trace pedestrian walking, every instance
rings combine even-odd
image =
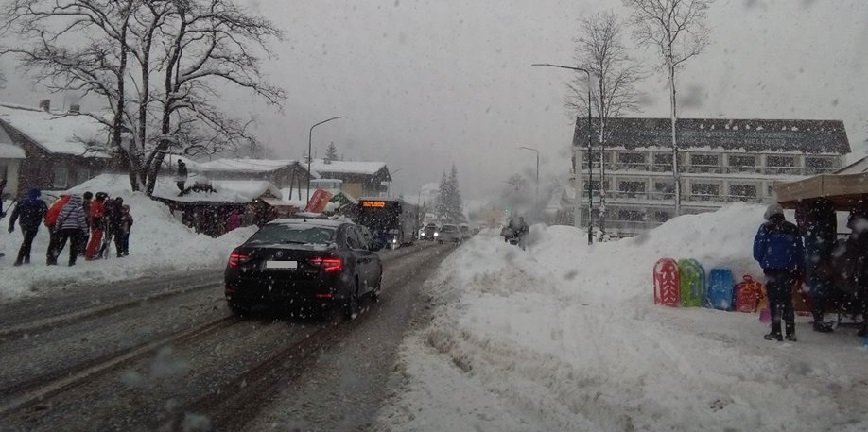
[[[844,251],[840,258],[841,266],[839,270],[848,289],[856,295],[858,310],[862,317],[862,324],[858,333],[860,337],[868,336],[868,209],[861,208],[851,211],[847,221],[847,226],[851,231],[844,244]]]
[[[58,248],[60,236],[60,231],[59,226],[56,226],[61,210],[70,201],[71,195],[63,195],[49,207],[44,217],[44,224],[48,230],[49,234],[49,244],[46,253],[46,265],[56,265],[59,254]]]
[[[805,260],[804,248],[798,227],[785,219],[782,207],[778,204],[772,204],[767,209],[764,216],[766,220],[759,228],[754,241],[754,257],[763,270],[767,280],[767,292],[772,315],[771,332],[764,338],[768,340],[783,340],[781,329],[781,321],[786,322],[786,338],[791,341],[795,341],[794,311],[792,301],[792,290],[796,283],[804,272]]]
[[[40,198],[42,193],[37,187],[29,190],[24,200],[18,202],[10,217],[9,224],[9,234],[13,233],[15,229],[15,222],[19,221],[19,226],[24,237],[16,259],[13,265],[17,266],[30,263],[30,254],[33,241],[38,233],[39,228],[44,216],[47,211],[47,205]]]
[[[98,256],[101,258],[108,258],[110,252],[109,250],[112,243],[118,244],[117,239],[119,229],[120,221],[122,214],[123,200],[120,196],[114,199],[105,201],[105,232]],[[116,246],[116,253],[118,251]]]
[[[835,209],[829,201],[821,199],[803,203],[797,214],[797,220],[803,228],[805,247],[805,271],[806,293],[810,301],[814,331],[826,333],[833,331],[832,326],[827,324],[824,319],[827,299],[833,292],[833,282],[832,253],[835,248],[837,239],[837,219]]]
[[[181,193],[185,190],[185,186],[188,176],[188,171],[186,166],[183,161],[179,159],[178,161],[178,165],[176,179],[176,183]]]
[[[92,225],[91,215],[90,211],[90,207],[94,197],[93,193],[87,190],[82,196],[83,199],[82,204],[86,217],[88,228],[88,230],[84,231],[82,235],[81,244],[83,245],[87,245],[89,241],[90,233],[90,228]],[[79,249],[79,253],[83,258],[85,255],[85,246]]]
[[[122,205],[119,219],[115,234],[115,244],[117,255],[117,257],[128,256],[129,254],[129,241],[133,219],[130,212],[130,205]]]
[[[74,266],[78,257],[80,249],[85,245],[81,242],[84,237],[83,233],[88,230],[87,220],[82,203],[82,198],[77,196],[73,195],[63,207],[59,215],[55,225],[59,232],[58,246],[56,252],[58,257],[65,246],[67,241],[71,241],[68,266]]]
[[[96,258],[100,248],[105,228],[105,203],[108,196],[105,192],[98,192],[89,207],[90,225],[91,235],[85,251],[85,258],[89,261]]]
[[[3,208],[3,195],[7,182],[6,178],[2,178],[4,179],[0,179],[0,220],[2,220],[6,215]],[[0,252],[0,258],[4,257],[5,253]]]

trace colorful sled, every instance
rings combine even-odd
[[[759,309],[759,305],[763,297],[763,284],[753,279],[751,275],[743,275],[743,281],[736,286],[736,309],[738,312],[749,313],[754,313]]]
[[[705,273],[701,264],[696,259],[680,259],[678,264],[680,283],[680,301],[682,306],[692,306],[696,307],[701,306],[705,292]]]
[[[654,303],[672,306],[678,306],[680,302],[680,292],[679,271],[677,263],[674,259],[668,258],[662,258],[655,263],[653,270],[654,298]]]
[[[704,306],[721,310],[733,310],[734,294],[734,278],[731,270],[723,268],[714,268],[709,273],[709,278],[707,290],[705,298]]]

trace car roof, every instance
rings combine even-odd
[[[268,222],[268,224],[273,225],[302,225],[337,228],[344,224],[352,224],[352,222],[345,220],[317,219],[276,219]]]

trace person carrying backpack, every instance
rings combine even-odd
[[[771,333],[763,337],[768,340],[784,340],[781,331],[781,320],[786,322],[786,339],[792,341],[796,341],[794,319],[794,311],[792,301],[792,290],[797,280],[804,274],[805,260],[805,254],[801,236],[798,227],[785,219],[782,207],[778,204],[772,204],[767,209],[764,216],[767,221],[760,226],[755,237],[754,246],[754,258],[759,264],[767,278],[767,293],[772,314]]]
[[[17,266],[30,263],[30,254],[32,243],[38,232],[40,224],[47,211],[47,205],[40,198],[41,192],[37,187],[29,190],[25,200],[18,203],[10,216],[9,227],[9,234],[13,233],[16,220],[19,221],[19,225],[24,236],[17,258],[13,265]]]
[[[50,206],[45,214],[43,222],[49,232],[49,243],[46,254],[46,265],[56,265],[59,252],[57,249],[60,237],[59,232],[59,227],[56,226],[61,210],[69,201],[71,197],[70,195],[63,195]]]
[[[59,237],[55,255],[59,256],[67,241],[71,240],[69,259],[69,266],[74,266],[78,257],[80,249],[84,246],[82,242],[85,233],[88,229],[87,220],[82,203],[82,198],[78,196],[73,195],[63,207],[55,224],[56,229],[59,229]]]

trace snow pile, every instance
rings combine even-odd
[[[0,300],[8,300],[23,296],[49,294],[72,284],[96,284],[158,274],[162,272],[213,268],[218,274],[232,249],[253,234],[255,228],[241,228],[219,238],[198,235],[173,217],[165,205],[151,200],[141,192],[130,193],[128,179],[123,176],[101,176],[71,190],[77,194],[85,190],[106,192],[113,197],[123,197],[124,203],[130,205],[134,223],[131,230],[130,256],[116,259],[112,253],[110,259],[87,262],[80,256],[75,267],[67,267],[69,248],[69,243],[61,254],[58,266],[47,267],[44,262],[48,243],[48,230],[42,226],[31,251],[31,264],[19,267],[12,267],[22,237],[17,223],[13,234],[8,233],[8,218],[2,220],[3,225],[0,231],[0,250],[6,254],[0,261],[3,276],[0,280]]]
[[[764,210],[762,206],[736,205],[715,213],[676,218],[643,237],[587,247],[585,233],[570,227],[533,227],[531,245],[526,253],[508,245],[490,231],[473,239],[446,260],[437,277],[429,281],[429,290],[437,306],[434,321],[428,328],[407,339],[402,352],[405,391],[380,413],[379,424],[383,429],[423,431],[456,430],[513,431],[588,430],[864,430],[868,427],[863,402],[868,395],[868,354],[858,348],[861,342],[845,329],[829,336],[810,332],[805,322],[797,324],[798,343],[779,343],[762,340],[768,326],[758,322],[756,315],[724,312],[698,308],[671,308],[652,305],[651,268],[659,257],[696,257],[708,268],[730,265],[737,276],[746,271],[761,274],[751,260],[752,240]]]

